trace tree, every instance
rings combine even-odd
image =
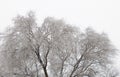
[[[85,32],[80,32],[79,29],[68,24],[67,24],[62,20],[57,20],[53,18],[49,17],[46,18],[41,26],[39,26],[36,22],[35,16],[33,12],[29,12],[27,16],[19,16],[14,19],[14,26],[10,29],[7,32],[2,45],[3,46],[1,52],[3,53],[5,62],[4,65],[7,68],[4,68],[7,73],[15,76],[16,77],[28,77],[26,76],[33,77],[51,77],[49,76],[56,77],[82,77],[84,76],[93,77],[97,75],[96,73],[99,71],[103,70],[102,67],[104,67],[108,64],[110,63],[109,57],[111,53],[115,53],[115,49],[108,38],[106,34],[101,34],[97,33],[93,30],[91,28],[87,28]],[[102,70],[97,70],[100,69]]]
[[[105,72],[106,76],[107,77],[119,77],[119,71],[116,69],[112,67],[114,66],[107,68]]]

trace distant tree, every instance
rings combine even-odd
[[[29,12],[27,16],[17,16],[14,20],[14,26],[6,32],[2,46],[1,51],[4,56],[4,60],[5,62],[3,64],[5,71],[6,72],[11,75],[11,77],[15,76],[16,77],[81,77],[85,76],[92,77],[96,76],[98,71],[101,71],[103,66],[104,67],[111,62],[110,61],[109,58],[111,54],[115,53],[115,49],[108,38],[106,34],[101,34],[97,33],[93,30],[91,28],[87,28],[85,32],[80,32],[77,28],[65,23],[63,20],[55,20],[54,18],[48,17],[46,18],[41,26],[39,26],[36,22],[35,16],[33,12]]]
[[[112,67],[110,68],[105,69],[107,70],[106,73],[106,77],[119,77],[120,75],[118,70]]]

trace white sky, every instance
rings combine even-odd
[[[37,18],[39,21],[39,23],[43,22],[44,18],[48,16],[56,17],[57,18],[61,18],[65,20],[66,22],[82,27],[92,26],[96,31],[101,32],[106,32],[109,36],[114,45],[119,49],[120,49],[120,33],[119,35],[120,29],[120,0],[0,0],[0,32],[3,32],[8,25],[11,25],[12,21],[12,18],[16,16],[18,14],[23,14],[23,15],[27,13],[28,11],[32,10],[36,12]],[[120,57],[118,61],[116,61],[118,66],[119,64],[120,66]]]

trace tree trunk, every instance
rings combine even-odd
[[[46,77],[48,77],[48,75],[46,67],[43,67],[44,72],[45,76]]]

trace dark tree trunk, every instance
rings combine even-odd
[[[46,67],[43,67],[44,72],[45,76],[46,77],[48,77],[48,75]]]

